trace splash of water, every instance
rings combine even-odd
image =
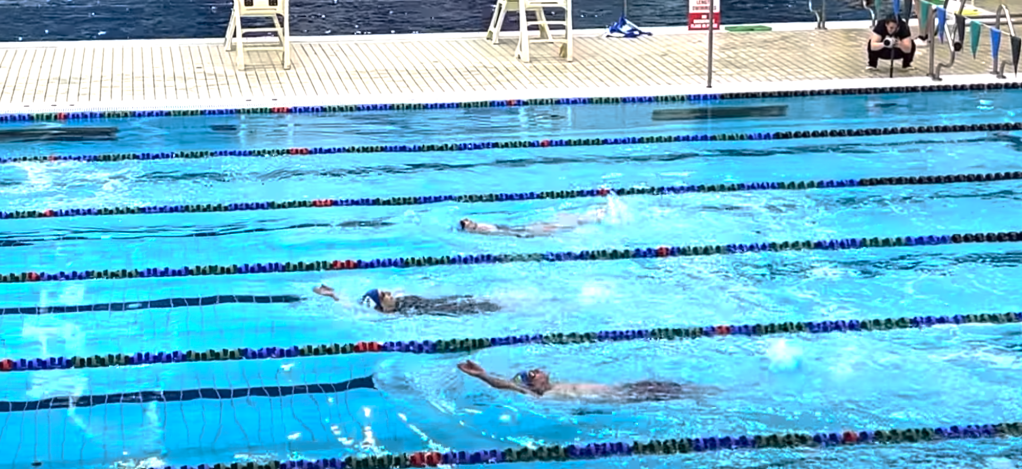
[[[784,339],[778,339],[771,342],[768,346],[766,351],[766,355],[770,362],[769,370],[773,372],[792,372],[800,370],[802,366],[803,356],[803,349],[799,346],[795,345],[791,345]]]

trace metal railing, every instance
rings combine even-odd
[[[964,19],[963,13],[967,2],[959,2],[959,10],[955,15],[955,26],[954,31],[950,29],[947,21],[945,21],[944,28],[944,35],[949,39],[946,43],[949,49],[950,59],[947,63],[936,63],[936,46],[935,36],[938,20],[936,16],[936,8],[932,7],[928,20],[926,31],[927,31],[927,39],[930,46],[929,57],[929,71],[928,75],[935,81],[942,81],[940,74],[942,69],[952,67],[955,63],[957,54],[962,48],[965,28],[964,23],[960,24],[958,18]],[[944,5],[945,16],[947,13],[947,7],[950,0],[945,0]],[[926,3],[924,8],[931,8]]]
[[[860,0],[860,4],[862,8],[868,11],[871,17],[871,28],[876,26],[877,19],[877,13],[875,7],[875,1],[873,2],[873,6],[869,5],[871,0]]]
[[[929,76],[935,81],[941,81],[941,70],[952,67],[955,62],[957,53],[961,52],[964,43],[965,31],[964,24],[958,24],[958,18],[964,18],[963,12],[966,5],[965,2],[961,2],[958,11],[954,16],[956,22],[953,31],[945,21],[945,35],[951,39],[947,42],[951,59],[946,63],[936,63],[935,55],[936,43],[934,34],[937,21],[936,14],[936,7],[932,7],[931,13],[927,26],[928,41],[931,46],[929,54]],[[993,29],[1001,31],[1002,17],[1007,25],[1010,37],[1015,37],[1014,23],[1007,5],[1001,4],[995,13]],[[993,56],[992,74],[1001,79],[1006,78],[1004,71],[1008,63],[999,61],[999,54]],[[970,17],[972,21],[991,18],[987,15],[979,17]],[[945,0],[944,7],[946,13],[949,0]],[[923,8],[931,8],[927,6]]]
[[[1006,20],[1010,35],[1010,37],[1015,37],[1015,32],[1012,19],[1008,7],[1002,3],[996,12],[995,29],[1000,30],[1002,15]],[[993,66],[992,73],[998,78],[1005,79],[1004,71],[1008,63],[1001,63],[998,69],[999,59],[999,54],[993,56]]]
[[[814,0],[808,0],[808,6],[810,11],[815,15],[817,23],[816,28],[818,30],[826,30],[826,6],[827,0],[817,0],[821,6],[818,10],[813,7]],[[865,4],[866,0],[862,0],[863,4]]]

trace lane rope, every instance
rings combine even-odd
[[[422,467],[434,467],[442,465],[516,463],[604,459],[614,457],[653,456],[738,450],[809,448],[827,449],[845,446],[933,443],[951,440],[1010,438],[1022,436],[1022,423],[1007,422],[992,424],[962,425],[900,429],[846,430],[838,432],[804,433],[779,433],[760,435],[738,435],[658,440],[560,445],[547,445],[536,448],[513,448],[478,451],[420,452],[364,457],[331,458],[318,460],[288,460],[263,463],[202,465],[197,468],[183,465],[180,469],[376,469]],[[171,466],[149,467],[149,469],[179,469]]]
[[[51,218],[93,216],[181,213],[204,213],[361,206],[402,206],[431,204],[447,202],[468,203],[482,203],[544,199],[551,200],[598,197],[614,194],[621,196],[682,194],[693,193],[718,193],[769,190],[802,190],[884,186],[952,184],[963,183],[980,183],[1013,180],[1022,180],[1022,171],[1008,172],[922,176],[895,176],[852,179],[780,182],[724,183],[701,185],[585,189],[554,191],[398,197],[384,198],[328,199],[230,203],[226,204],[191,204],[75,209],[53,209],[0,212],[0,219]]]
[[[217,362],[243,360],[264,360],[371,353],[398,353],[431,354],[463,353],[488,348],[533,344],[554,345],[645,340],[688,340],[713,337],[742,336],[753,337],[807,333],[814,334],[923,329],[947,325],[977,324],[992,325],[1012,324],[1022,322],[1022,311],[994,314],[977,314],[942,316],[923,316],[876,319],[790,322],[740,325],[718,325],[699,327],[604,331],[579,333],[553,333],[484,338],[385,342],[363,341],[343,345],[338,343],[304,346],[224,349],[207,351],[139,352],[133,355],[113,354],[88,357],[58,357],[27,359],[0,359],[0,372],[34,371],[79,368],[101,368],[191,362]]]
[[[1022,122],[997,122],[978,124],[931,125],[854,129],[844,129],[717,134],[668,135],[610,138],[590,138],[502,141],[409,145],[370,145],[339,147],[302,147],[267,149],[233,150],[195,150],[164,152],[118,153],[91,155],[63,155],[0,157],[0,164],[32,162],[99,162],[144,161],[176,159],[196,159],[218,157],[274,157],[308,155],[325,155],[349,153],[394,153],[476,151],[499,149],[627,145],[684,142],[786,140],[912,134],[981,132],[1022,130]]]
[[[1017,89],[1021,87],[1018,82],[995,82],[972,84],[942,84],[914,86],[868,87],[857,88],[812,90],[749,92],[706,94],[584,98],[554,98],[523,100],[498,100],[434,103],[414,103],[314,106],[268,107],[209,109],[73,112],[11,113],[0,114],[0,122],[51,121],[86,120],[91,119],[244,114],[284,114],[419,110],[470,108],[492,108],[561,105],[618,104],[668,102],[708,102],[724,100],[803,97],[816,96],[842,96],[910,93]]]
[[[61,271],[55,273],[41,272],[25,272],[0,275],[0,283],[21,283],[166,277],[183,277],[329,271],[378,269],[383,268],[412,268],[445,265],[501,264],[508,263],[590,261],[741,254],[751,252],[771,252],[817,250],[838,250],[911,246],[927,246],[966,243],[984,243],[1017,242],[1022,240],[1022,232],[1010,232],[896,237],[890,238],[849,238],[833,240],[818,240],[675,247],[662,246],[644,248],[509,254],[488,254],[389,258],[368,260],[350,260],[279,262],[234,265],[217,265],[109,270]]]
[[[354,389],[375,389],[374,379],[370,376],[334,383],[324,383],[283,386],[262,386],[242,388],[203,388],[183,390],[171,390],[141,391],[100,395],[60,396],[31,401],[0,401],[0,413],[25,412],[52,409],[90,407],[111,404],[125,404],[157,402],[184,402],[196,400],[225,400],[252,397],[264,397],[273,398],[300,395],[341,393]]]
[[[0,315],[27,315],[66,314],[92,312],[109,312],[132,311],[147,309],[155,309],[189,307],[198,307],[225,304],[268,304],[293,303],[301,301],[301,297],[294,295],[273,295],[269,296],[249,295],[215,295],[217,296],[182,298],[171,298],[141,301],[104,303],[85,305],[31,306],[23,307],[0,307]]]

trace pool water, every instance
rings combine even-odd
[[[469,451],[533,445],[801,431],[810,432],[990,423],[1018,420],[1022,409],[1017,383],[1021,329],[1011,324],[838,334],[513,346],[442,355],[381,354],[3,373],[0,402],[127,392],[334,383],[373,374],[379,389],[275,397],[115,404],[0,414],[0,465],[69,468],[173,466],[456,449]],[[498,264],[180,278],[73,281],[0,285],[0,308],[131,303],[127,310],[0,315],[0,356],[16,358],[516,335],[537,333],[1007,312],[1017,310],[1022,254],[1017,242],[584,262]],[[490,253],[513,253],[893,236],[1018,231],[1019,181],[969,183],[614,197],[616,211],[604,222],[551,237],[528,239],[473,236],[453,229],[463,216],[494,223],[522,224],[605,207],[604,198],[410,206],[310,208],[262,211],[1,220],[0,272],[88,270]],[[0,211],[504,192],[1022,171],[1022,134],[997,132],[739,142],[712,142],[420,153],[355,154],[93,163],[10,163],[0,165]],[[160,118],[75,122],[73,126],[117,126],[117,140],[89,142],[25,142],[0,144],[0,156],[271,148],[859,128],[1014,121],[1022,93],[988,92],[812,98],[716,103],[720,105],[788,104],[787,118],[654,123],[651,111],[688,104],[569,106],[392,112]],[[1006,467],[1018,458],[1017,441],[975,440],[879,447],[744,451],[576,462],[577,466],[662,467],[688,465],[835,467]],[[721,390],[701,399],[625,405],[537,400],[491,390],[454,369],[464,359],[473,359],[498,376],[542,366],[558,380],[615,383],[653,379],[695,383]],[[458,317],[381,315],[356,304],[363,291],[376,287],[425,296],[472,294],[502,304],[500,312]],[[141,302],[219,295],[298,296],[285,303],[230,303],[172,308],[140,307]],[[321,282],[336,288],[340,303],[311,293]]]

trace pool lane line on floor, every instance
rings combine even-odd
[[[427,110],[465,108],[494,108],[563,105],[576,105],[683,102],[705,103],[724,100],[785,98],[823,96],[843,96],[965,91],[992,91],[1021,88],[1022,84],[1015,82],[993,82],[966,84],[941,84],[827,89],[819,90],[740,92],[704,94],[577,98],[545,98],[525,100],[493,100],[461,102],[385,104],[313,106],[293,106],[176,110],[65,112],[27,113],[0,113],[0,122],[67,121],[118,118],[134,118],[180,116],[216,116],[240,114],[291,114],[314,113],[342,113],[376,111]]]
[[[17,307],[0,307],[0,315],[34,315],[134,311],[149,309],[156,309],[190,307],[199,307],[228,304],[276,304],[293,303],[302,301],[302,297],[294,295],[216,295],[204,297],[186,297],[167,298],[155,300],[142,300],[126,302],[114,302],[83,305],[27,306]]]
[[[400,153],[478,151],[502,149],[572,147],[673,143],[685,142],[760,141],[902,135],[907,134],[962,133],[1022,130],[1022,122],[997,122],[993,123],[944,125],[927,125],[873,128],[716,134],[633,136],[610,138],[543,139],[535,140],[464,142],[441,144],[399,145],[369,145],[338,147],[302,147],[244,150],[193,150],[166,152],[116,153],[93,155],[63,155],[0,157],[0,164],[35,162],[59,162],[63,161],[86,162],[148,161],[178,159],[198,159],[220,157],[271,157],[325,155],[352,153]]]
[[[282,386],[262,386],[238,388],[203,388],[180,390],[163,390],[139,391],[98,395],[58,396],[32,401],[0,401],[0,413],[27,412],[51,409],[60,409],[89,407],[112,404],[139,404],[153,402],[185,402],[197,400],[225,400],[255,397],[275,398],[300,395],[343,393],[353,389],[376,389],[372,376],[368,376],[336,383],[319,383]]]
[[[670,186],[607,188],[530,192],[394,197],[386,198],[327,199],[232,203],[224,204],[190,204],[99,208],[30,210],[5,212],[0,210],[0,219],[52,218],[123,215],[182,213],[203,213],[362,206],[402,206],[431,204],[447,202],[464,203],[484,203],[535,200],[557,200],[579,198],[604,197],[612,194],[621,196],[644,195],[658,196],[663,195],[697,193],[720,193],[771,190],[801,190],[913,185],[938,185],[1022,180],[1022,171],[989,173],[913,176],[872,177],[852,179],[779,182],[727,183]]]
[[[1022,241],[1022,231],[989,233],[893,237],[854,238],[697,246],[665,246],[629,249],[608,249],[537,253],[456,255],[388,258],[368,260],[346,260],[275,262],[235,265],[217,265],[108,270],[61,271],[54,273],[32,271],[0,275],[0,283],[26,283],[145,278],[171,278],[280,273],[361,270],[388,268],[414,268],[447,265],[467,265],[542,262],[565,262],[684,257],[791,251],[827,251],[872,248],[887,248],[909,246],[926,246],[968,243],[1002,243]]]
[[[483,338],[386,342],[362,341],[356,343],[295,346],[285,347],[242,348],[201,351],[138,352],[133,355],[111,354],[104,356],[0,359],[0,372],[30,371],[139,366],[154,364],[216,362],[247,360],[265,360],[372,353],[397,353],[430,354],[464,353],[489,348],[530,344],[558,345],[645,340],[685,340],[714,337],[741,336],[755,337],[804,333],[815,334],[846,332],[922,329],[946,325],[974,324],[991,325],[1016,324],[1022,322],[1022,312],[941,316],[924,316],[876,319],[788,322],[745,325],[725,325],[570,333],[555,333]]]
[[[931,443],[951,440],[1009,438],[1022,437],[1022,424],[1014,421],[992,424],[956,425],[945,427],[923,427],[902,429],[846,430],[838,432],[802,433],[798,432],[755,435],[740,435],[658,440],[591,443],[587,444],[547,445],[534,448],[513,448],[476,451],[420,452],[364,457],[331,458],[316,460],[288,460],[238,466],[245,469],[374,469],[449,466],[455,465],[542,462],[603,459],[618,457],[659,456],[737,450],[810,448],[823,449],[839,447]],[[196,467],[152,466],[148,469],[197,469],[221,467],[221,464],[212,463]],[[222,464],[225,469],[235,465]]]

